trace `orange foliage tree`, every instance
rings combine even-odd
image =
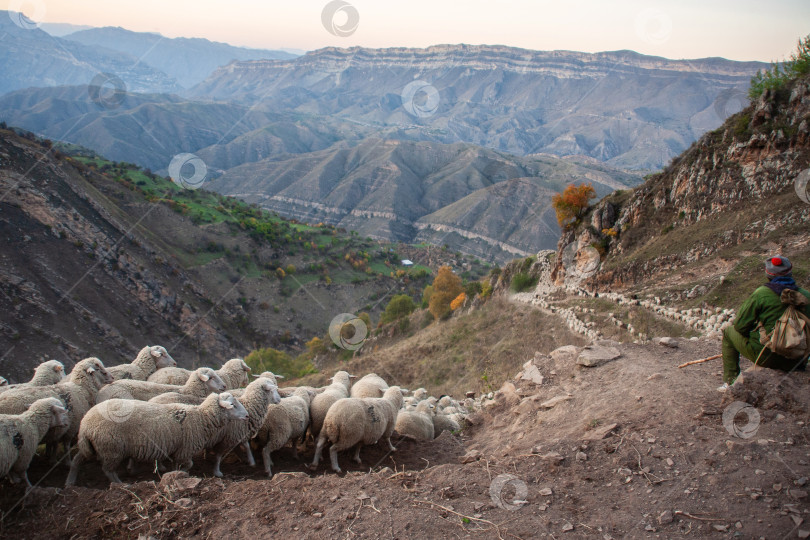
[[[573,225],[583,214],[589,205],[589,201],[596,197],[595,190],[591,184],[587,184],[575,185],[571,184],[566,187],[562,193],[555,194],[552,199],[552,205],[555,210],[557,219],[560,226],[565,229]]]
[[[457,309],[463,305],[466,300],[466,293],[463,292],[455,298],[451,303],[450,306],[451,310],[455,311]]]
[[[439,269],[432,285],[433,291],[430,296],[429,305],[429,310],[437,321],[446,317],[451,313],[451,302],[459,296],[463,291],[462,282],[460,277],[454,274],[450,266],[443,266]]]

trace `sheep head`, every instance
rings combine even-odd
[[[49,406],[51,415],[50,420],[50,427],[52,428],[68,426],[70,423],[68,412],[64,407],[61,401],[56,398],[49,398]]]
[[[278,387],[272,380],[268,379],[263,379],[261,385],[262,383],[262,389],[270,395],[269,403],[273,404],[277,404],[282,400],[278,392]]]
[[[241,420],[248,420],[248,413],[241,403],[229,393],[226,392],[219,394],[218,399],[219,406],[225,410],[230,418]]]
[[[155,345],[150,347],[150,353],[155,363],[156,369],[160,369],[168,367],[176,367],[177,363],[169,354],[167,350],[164,347]]]
[[[195,373],[195,375],[199,380],[203,382],[210,392],[215,393],[223,392],[226,388],[224,383],[221,378],[217,375],[215,371],[210,368],[199,368]]]
[[[83,360],[76,364],[71,373],[71,381],[78,383],[82,379],[89,378],[93,383],[96,389],[99,389],[105,385],[113,382],[114,378],[105,368],[103,364],[98,358],[92,357]]]

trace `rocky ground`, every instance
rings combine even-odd
[[[35,462],[31,477],[39,485],[27,498],[19,487],[4,484],[0,500],[3,536],[32,538],[183,537],[275,537],[282,534],[316,538],[386,537],[553,538],[806,538],[810,533],[808,421],[807,373],[746,372],[742,384],[723,395],[714,389],[721,383],[719,359],[679,369],[679,364],[719,353],[719,341],[703,337],[699,340],[678,339],[668,345],[601,342],[586,349],[567,346],[547,356],[538,353],[477,412],[460,435],[445,434],[429,444],[400,441],[394,454],[377,447],[363,450],[364,465],[339,476],[323,468],[311,474],[285,450],[277,460],[279,473],[271,480],[237,461],[224,465],[225,480],[210,478],[210,463],[199,459],[188,478],[146,473],[124,479],[130,483],[108,487],[97,466],[88,466],[76,489],[59,490],[66,471]],[[302,458],[312,459],[311,443]]]

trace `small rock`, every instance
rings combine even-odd
[[[588,345],[584,349],[577,358],[577,364],[587,367],[594,367],[621,357],[621,352],[614,347],[597,345]]]
[[[485,504],[480,502],[476,502],[473,506],[475,512],[476,511],[477,512],[481,510],[485,507]]]
[[[460,457],[460,462],[463,464],[467,464],[476,461],[482,457],[482,453],[478,450],[471,450],[464,455]]]
[[[323,517],[323,513],[319,512],[315,512],[311,515],[314,517],[319,518]]]
[[[666,461],[667,466],[671,467],[674,466],[674,462],[671,458],[667,458]]]
[[[807,483],[808,479],[805,477],[801,477],[795,481],[795,484],[799,486],[805,486]]]
[[[721,532],[727,532],[728,530],[728,525],[725,525],[715,524],[712,526],[716,531]]]
[[[793,489],[795,490],[788,490],[789,495],[794,498],[797,499],[802,499],[807,498],[808,494],[807,491],[803,490],[797,490]]]
[[[782,485],[781,483],[777,483],[773,485],[773,489],[776,493],[777,492],[781,491],[783,486]]]
[[[185,509],[189,508],[193,505],[193,501],[189,498],[182,498],[175,501],[175,505]]]
[[[618,427],[618,423],[611,423],[589,431],[583,436],[583,440],[588,441],[594,441],[603,439],[610,433]]]
[[[766,473],[765,471],[760,469],[757,469],[753,472],[755,472],[755,475],[765,475]]]
[[[564,522],[562,526],[562,531],[565,532],[569,532],[574,530],[574,526],[569,522]]]
[[[662,337],[655,340],[658,344],[670,348],[678,348],[679,344],[677,340],[671,337]]]
[[[542,496],[551,496],[553,493],[552,489],[550,488],[543,488],[537,493]]]
[[[565,459],[563,456],[556,452],[550,452],[540,456],[542,460],[553,462],[560,462],[564,460]]]
[[[548,507],[548,506],[544,504],[542,504],[538,506],[541,511],[545,511]]]
[[[520,379],[529,381],[537,385],[542,385],[544,379],[537,366],[532,364],[522,372]]]
[[[658,523],[661,525],[665,525],[673,522],[674,519],[673,514],[670,510],[663,511],[658,517]]]
[[[797,535],[799,539],[805,539],[810,538],[810,530],[803,530],[799,529]]]
[[[797,527],[803,523],[803,518],[793,514],[790,515],[790,516],[792,520]]]
[[[585,453],[580,451],[576,454],[575,458],[577,462],[582,462],[587,461],[588,457]]]
[[[550,409],[554,407],[558,404],[565,401],[572,399],[572,397],[569,393],[568,395],[560,395],[550,399],[540,404],[540,408]]]
[[[466,398],[475,398],[476,394],[476,392],[474,391],[467,391],[465,395]]]

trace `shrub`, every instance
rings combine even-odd
[[[752,99],[757,99],[767,90],[777,91],[782,89],[786,86],[788,82],[800,76],[810,73],[810,34],[803,39],[799,39],[796,52],[792,53],[790,59],[781,65],[774,62],[771,67],[763,72],[759,71],[751,80],[751,85],[749,91],[749,97]]]
[[[253,373],[257,374],[268,371],[281,375],[288,379],[301,377],[308,374],[317,372],[311,364],[303,355],[295,358],[282,351],[280,351],[270,348],[263,348],[252,351],[245,359],[245,361],[251,369]]]
[[[450,304],[455,299],[463,292],[461,278],[454,274],[450,266],[441,266],[433,283],[433,291],[429,300],[429,310],[437,320],[445,318],[450,315],[451,309]]]
[[[380,319],[380,324],[387,324],[403,317],[406,317],[415,310],[416,306],[411,297],[403,294],[394,296],[387,305]]]
[[[290,275],[294,274],[296,272],[296,268],[294,265],[290,264],[286,266],[286,273]]]
[[[481,294],[483,290],[483,284],[478,281],[473,281],[466,284],[464,288],[465,293],[468,297],[473,298],[477,295]]]
[[[450,310],[454,311],[463,306],[464,302],[465,302],[467,297],[465,292],[461,292],[450,304]]]
[[[433,285],[428,285],[423,289],[422,300],[422,309],[428,309],[430,299],[433,293]]]
[[[511,289],[515,292],[523,292],[533,288],[537,285],[538,279],[526,273],[517,273],[513,278],[511,284]]]
[[[589,201],[596,196],[595,190],[591,184],[587,184],[575,185],[571,184],[566,187],[562,193],[555,194],[552,198],[552,205],[555,211],[559,226],[565,229],[573,226],[582,216],[589,205]]]
[[[277,268],[275,272],[279,280],[283,280],[286,276],[285,270],[281,268]]]

